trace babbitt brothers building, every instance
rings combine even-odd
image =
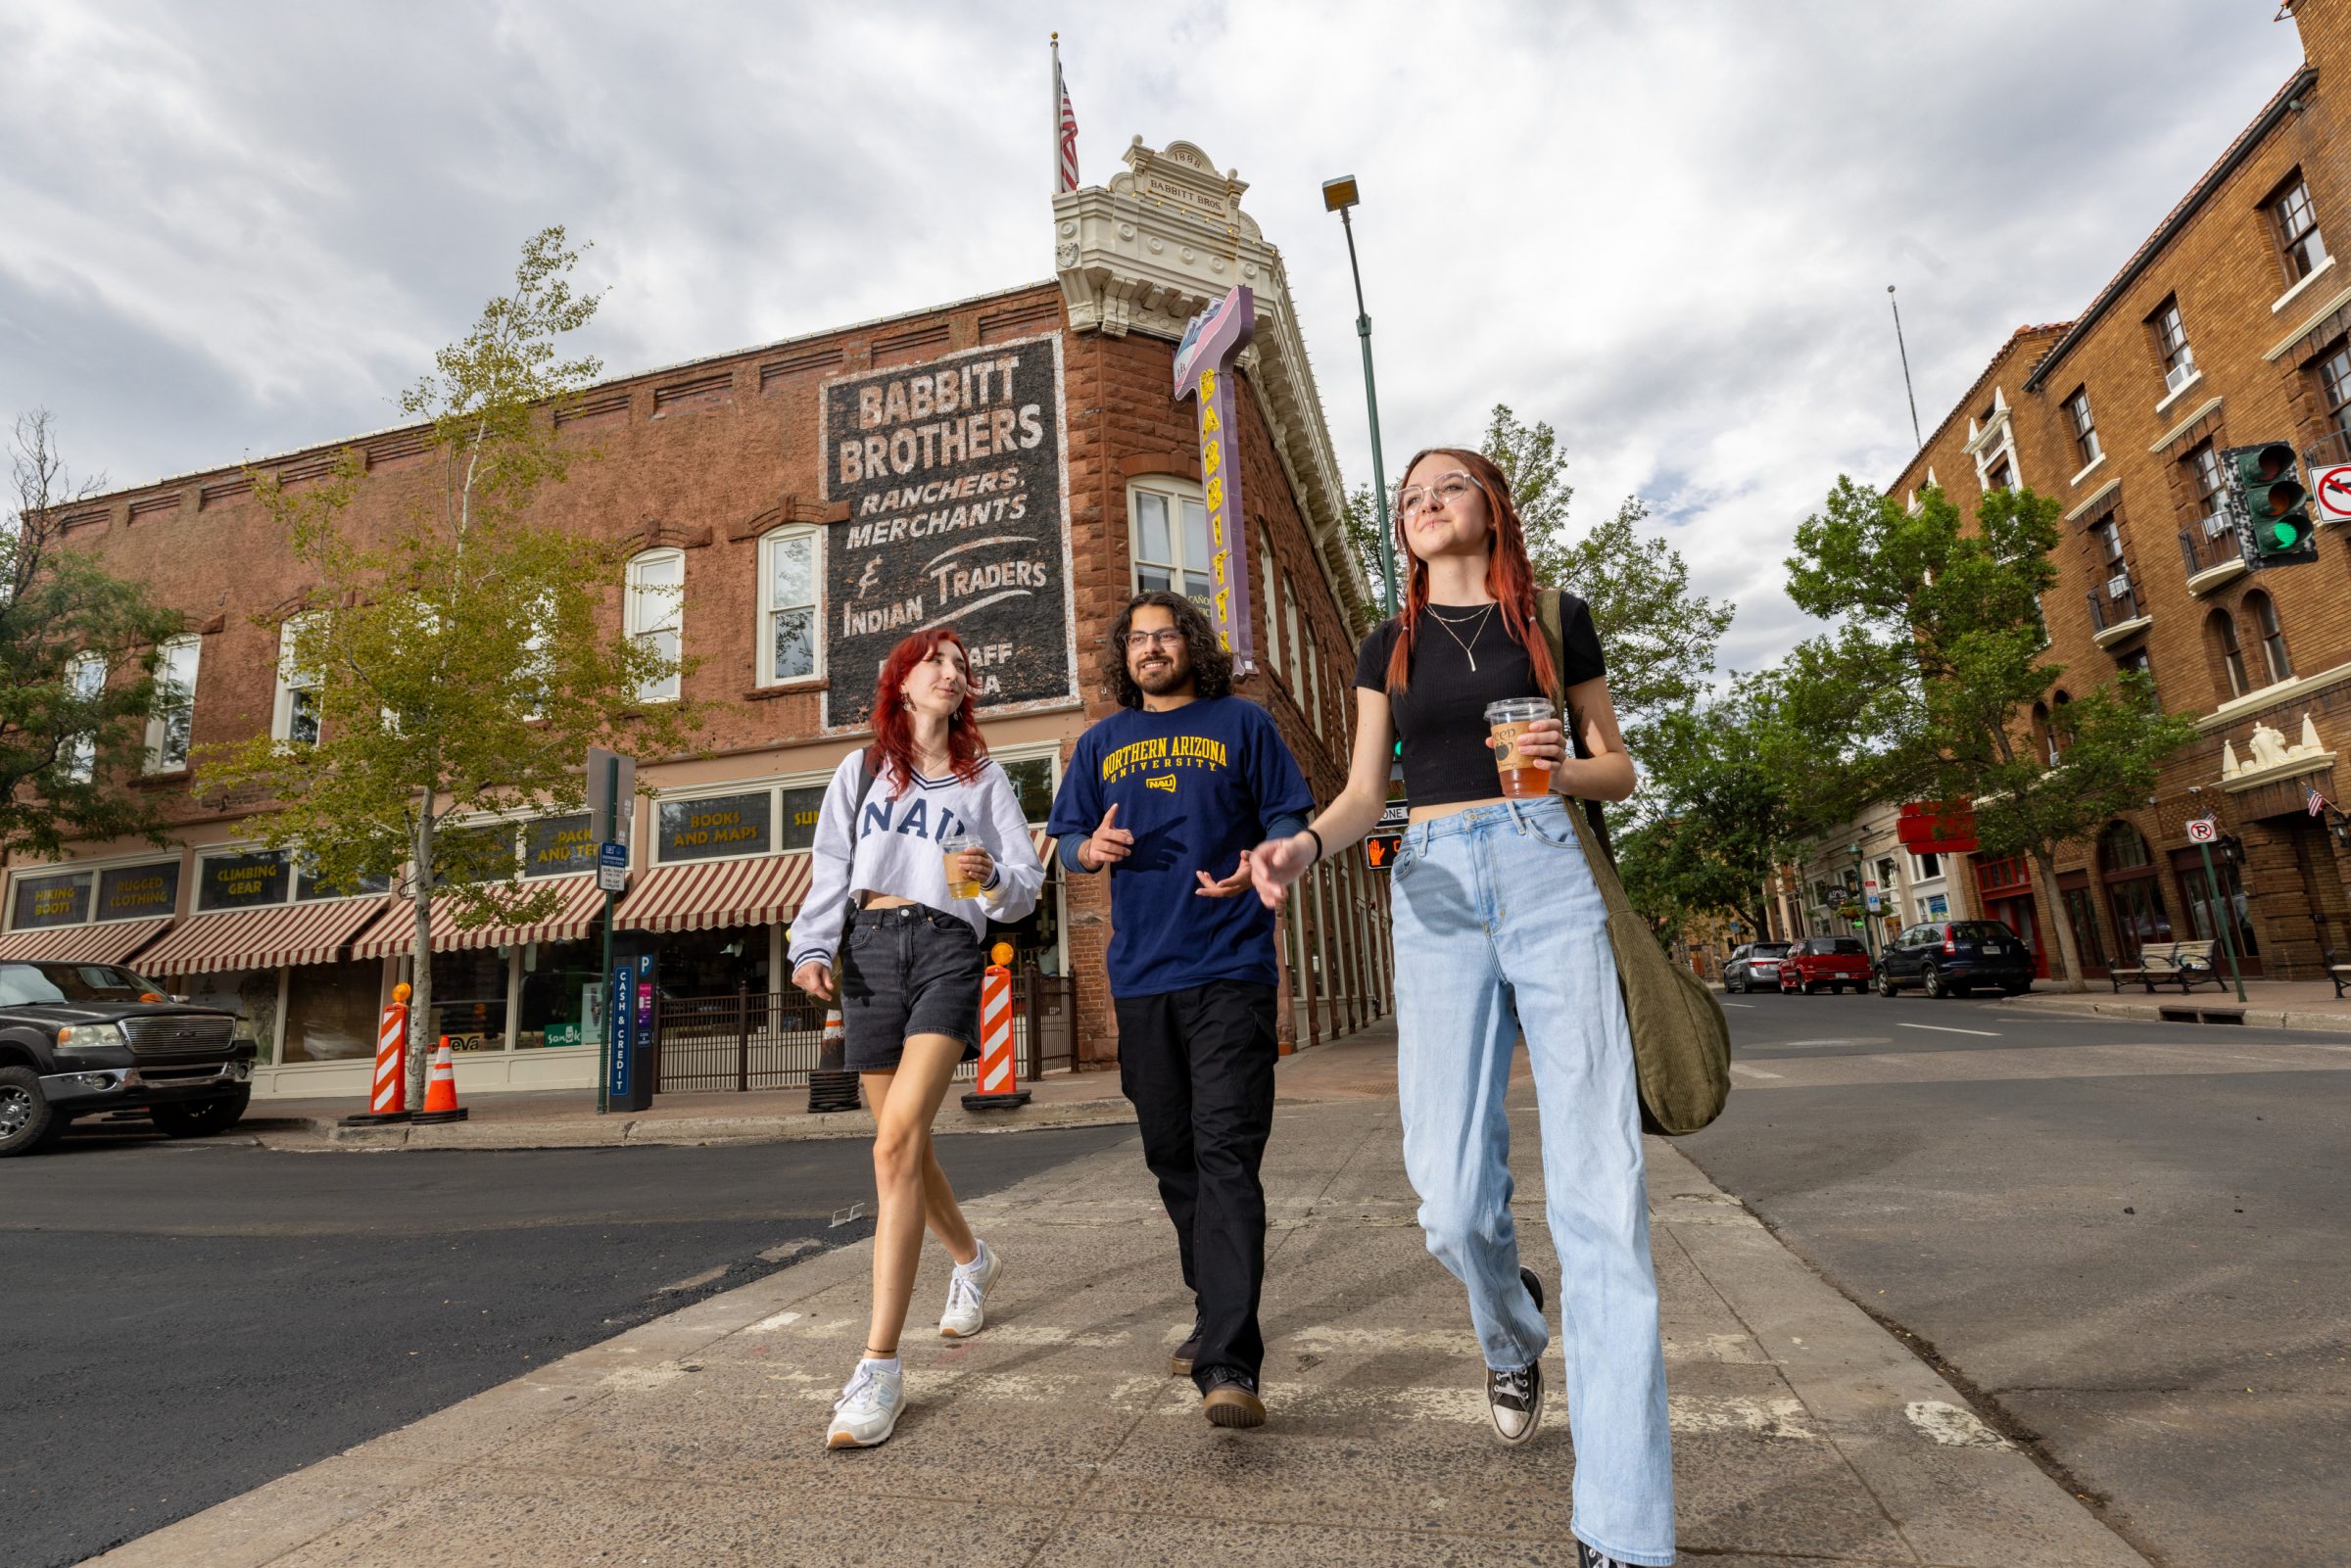
[[[2049,973],[2055,920],[2066,920],[2091,977],[2133,963],[2145,942],[2231,937],[2249,975],[2324,979],[2329,955],[2351,962],[2351,817],[2344,814],[2351,774],[2337,764],[2351,740],[2351,504],[2314,507],[2315,552],[2281,565],[2251,551],[2234,454],[2282,446],[2300,484],[2351,501],[2351,273],[2334,253],[2351,245],[2351,0],[2293,0],[2279,13],[2299,28],[2305,59],[2075,320],[2018,327],[1891,489],[1897,499],[1938,484],[1968,513],[1986,491],[2015,484],[2060,499],[2059,586],[2042,604],[2061,678],[2030,717],[2034,743],[2057,756],[2067,744],[2066,704],[2124,669],[2146,671],[2165,709],[2195,715],[2200,739],[2167,761],[2152,799],[2109,821],[2058,858],[2058,909],[2048,908],[2024,860],[1979,857],[1950,879],[1952,913],[2001,918],[2025,937]],[[2187,824],[2210,817],[2221,836],[2210,874]]]
[[[1271,712],[1321,800],[1343,783],[1355,632],[1375,600],[1344,542],[1343,486],[1278,254],[1238,205],[1244,186],[1185,142],[1152,150],[1135,141],[1115,179],[1053,198],[1054,279],[598,385],[561,414],[566,431],[600,454],[536,502],[544,515],[629,547],[611,594],[612,635],[648,638],[701,661],[667,691],[709,705],[692,755],[641,759],[630,879],[614,927],[655,954],[664,1088],[731,1088],[776,1081],[805,1020],[783,964],[786,929],[809,881],[808,850],[823,785],[846,751],[864,743],[878,662],[908,631],[951,624],[968,643],[990,746],[1017,783],[1037,841],[1072,742],[1108,705],[1098,674],[1109,624],[1136,590],[1167,588],[1213,599],[1208,504],[1194,407],[1175,398],[1174,359],[1188,320],[1239,284],[1254,290],[1258,326],[1235,367],[1220,456],[1241,481],[1234,574],[1247,573],[1245,638],[1255,665],[1238,689]],[[91,842],[56,864],[10,864],[0,955],[124,961],[183,993],[238,1007],[260,1047],[259,1095],[364,1095],[379,1010],[408,964],[408,916],[382,891],[336,897],[249,832],[242,809],[201,805],[190,792],[205,744],[299,731],[304,693],[288,684],[273,619],[306,586],[240,464],[122,491],[75,509],[68,538],[187,616],[162,659],[191,699],[154,717],[145,776],[180,846]],[[562,907],[530,927],[434,928],[431,1036],[452,1037],[463,1092],[593,1085],[599,1068],[591,1002],[603,933],[585,817],[511,823],[528,876],[558,881]],[[1386,1008],[1386,889],[1360,858],[1341,857],[1301,887],[1279,926],[1285,1047],[1347,1032]],[[1116,1060],[1116,1028],[1102,971],[1110,908],[1104,879],[1052,874],[1036,914],[1007,930],[1041,1056],[1082,1067]],[[429,481],[420,429],[396,429],[251,464],[297,484],[355,449],[368,471],[354,516],[387,526]]]

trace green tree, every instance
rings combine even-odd
[[[435,903],[449,901],[461,927],[529,921],[552,912],[554,890],[523,883],[511,837],[483,821],[580,809],[585,750],[592,742],[651,756],[678,750],[698,717],[684,701],[641,701],[642,690],[678,674],[685,665],[649,641],[616,636],[610,621],[623,548],[539,518],[532,503],[584,454],[557,434],[552,414],[599,374],[595,358],[561,358],[559,339],[589,322],[599,302],[570,288],[575,253],[553,227],[526,242],[511,293],[491,300],[467,336],[437,354],[434,370],[401,397],[403,413],[429,421],[433,482],[424,496],[389,505],[390,524],[353,514],[369,481],[354,453],[324,482],[295,490],[257,474],[255,490],[314,580],[298,604],[267,618],[281,627],[284,667],[306,692],[291,735],[208,749],[200,787],[208,798],[259,791],[275,803],[249,826],[264,841],[289,847],[330,886],[394,876],[413,914],[414,1012],[420,1033],[432,1020],[429,931]],[[408,1105],[421,1103],[425,1053],[409,1052]]]
[[[1568,521],[1573,489],[1566,477],[1566,455],[1548,422],[1527,425],[1505,404],[1494,406],[1478,449],[1504,471],[1524,525],[1530,560],[1537,582],[1566,589],[1588,601],[1608,664],[1608,681],[1630,747],[1646,765],[1645,733],[1662,716],[1687,707],[1706,687],[1717,647],[1736,608],[1690,593],[1688,565],[1664,535],[1644,531],[1648,509],[1638,497],[1628,497],[1609,517],[1578,537]],[[1347,537],[1370,583],[1379,581],[1379,537],[1393,511],[1374,508],[1368,487],[1359,487],[1348,502]]]
[[[69,842],[145,833],[161,843],[159,816],[151,802],[121,784],[145,766],[145,725],[154,700],[157,644],[180,629],[178,613],[152,604],[143,586],[110,576],[93,553],[66,546],[64,524],[76,504],[103,490],[103,477],[75,481],[59,452],[51,414],[36,409],[14,421],[11,513],[0,525],[0,853],[53,857]]]
[[[2055,586],[2059,502],[2027,490],[1996,490],[1984,498],[1971,523],[1937,486],[1922,493],[1914,509],[1841,477],[1824,510],[1800,524],[1789,569],[1789,594],[1799,608],[1834,623],[1830,632],[1801,644],[1792,665],[1824,755],[1842,763],[1844,801],[1893,797],[1975,798],[1987,853],[2029,852],[2039,878],[2068,990],[2083,988],[2079,956],[2055,884],[2056,848],[2149,793],[2162,760],[2195,736],[2191,719],[2161,714],[2148,688],[2113,677],[2072,704],[2075,747],[2052,767],[2031,732],[2030,709],[2065,672],[2051,659],[2039,597]]]

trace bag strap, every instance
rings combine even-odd
[[[1537,595],[1537,619],[1548,641],[1553,658],[1554,673],[1551,695],[1560,714],[1575,757],[1586,760],[1591,755],[1580,721],[1569,705],[1564,688],[1563,600],[1559,589],[1539,589]],[[1602,802],[1587,798],[1580,800],[1590,838],[1611,867],[1616,864]]]
[[[876,783],[877,775],[872,767],[868,750],[861,747],[856,754],[859,784],[849,826],[851,844],[850,858],[853,866],[859,828],[864,806]],[[853,893],[844,903],[842,927],[844,944],[856,908]]]

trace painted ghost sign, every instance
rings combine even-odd
[[[848,503],[848,519],[832,527],[826,552],[827,728],[860,729],[868,723],[875,674],[892,646],[914,631],[952,626],[966,643],[983,710],[1067,702],[1076,692],[1063,437],[1063,398],[1059,336],[995,344],[941,358],[840,378],[822,389],[821,436],[827,499]]]
[[[1247,559],[1241,537],[1242,499],[1237,445],[1233,439],[1233,361],[1254,337],[1254,291],[1241,284],[1189,322],[1174,362],[1176,398],[1196,400],[1204,496],[1209,531],[1214,617],[1223,644],[1234,653],[1237,671],[1254,668]]]

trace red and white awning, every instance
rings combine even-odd
[[[615,915],[616,929],[685,931],[788,922],[805,897],[812,879],[811,856],[804,851],[753,858],[656,868],[643,875]]]
[[[548,881],[559,892],[560,902],[554,913],[539,921],[518,925],[492,925],[470,929],[458,927],[455,901],[436,900],[431,919],[429,941],[432,952],[474,950],[525,944],[585,940],[601,912],[603,897],[593,875],[552,879]],[[412,905],[396,899],[354,946],[354,959],[379,959],[412,954],[414,933]]]
[[[147,920],[118,921],[65,927],[23,930],[0,936],[0,960],[75,963],[120,964],[173,924],[170,917]]]
[[[354,933],[386,907],[380,898],[311,901],[272,908],[199,915],[185,922],[139,960],[138,971],[152,976],[257,970],[333,962]]]

